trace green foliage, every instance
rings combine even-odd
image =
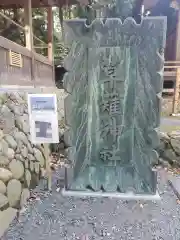
[[[4,18],[0,15],[0,32],[1,36],[5,37],[19,44],[24,45],[24,35],[22,31],[15,25],[6,19]],[[22,25],[23,20],[22,9],[9,9],[7,10],[0,10],[0,12],[6,15],[6,16],[20,25]]]
[[[48,40],[47,27],[47,12],[45,8],[41,8],[37,9],[36,8],[32,10],[33,24],[33,32],[34,36],[35,36],[41,40],[41,41],[35,38],[33,39],[36,52],[47,56],[47,44]],[[25,36],[24,32],[22,28],[20,28],[6,19],[4,17],[0,16],[0,35],[8,39],[21,45],[25,46]],[[24,13],[23,9],[10,9],[6,10],[0,10],[0,12],[4,14],[9,18],[14,21],[21,26],[24,27]],[[54,42],[58,41],[56,37],[54,35]]]
[[[57,62],[57,66],[59,64],[62,64],[64,60],[64,58],[68,55],[69,51],[70,50],[66,47],[65,47],[63,43],[59,43],[54,49],[56,50],[54,51],[55,65]]]
[[[83,18],[87,19],[87,23],[90,23],[95,17],[95,11],[91,6],[90,2],[89,0],[89,5],[86,6],[79,3],[75,4],[77,5],[70,6],[66,6],[59,8],[54,9],[54,29],[55,35],[58,39],[58,41],[55,41],[54,44],[55,63],[60,64],[62,64],[69,51],[69,49],[64,45],[63,38],[63,21],[68,19],[75,18]]]
[[[61,64],[68,53],[68,49],[64,46],[63,39],[63,22],[65,19],[78,18],[86,18],[90,23],[94,19],[95,15],[94,16],[94,11],[90,6],[83,6],[79,4],[71,6],[65,6],[53,9],[54,19],[54,53],[55,59]],[[33,39],[36,52],[43,55],[47,56],[47,43],[48,39],[47,28],[47,12],[45,8],[36,8],[32,10],[33,22],[33,34],[42,41],[40,41],[35,38]],[[25,37],[23,29],[20,28],[9,21],[0,15],[0,35],[6,38],[23,46],[25,46]],[[24,9],[17,9],[13,8],[15,9],[0,10],[0,12],[4,14],[9,18],[14,21],[18,24],[23,27],[24,25]],[[40,42],[43,41],[44,43]]]

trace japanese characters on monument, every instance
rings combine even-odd
[[[119,142],[119,138],[121,134],[123,125],[122,124],[118,125],[117,126],[117,122],[120,123],[119,119],[122,118],[122,113],[121,102],[123,98],[122,92],[117,89],[117,83],[122,81],[115,77],[117,76],[116,75],[116,70],[114,66],[113,67],[111,63],[109,63],[100,70],[104,73],[100,75],[104,75],[106,80],[104,80],[104,79],[100,81],[100,88],[103,89],[100,100],[100,110],[101,122],[100,126],[102,126],[100,130],[100,136],[103,140],[103,146],[101,150],[100,151],[100,158],[105,164],[106,165],[112,166],[116,166],[116,161],[120,161],[120,157],[119,150],[120,149]],[[110,145],[109,142],[113,142],[111,148],[105,147]]]
[[[28,94],[28,110],[29,114],[30,130],[31,142],[35,144],[44,143],[58,143],[59,141],[58,124],[57,101],[56,94]]]

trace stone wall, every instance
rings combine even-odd
[[[162,132],[158,135],[160,135],[160,144],[158,150],[160,158],[164,161],[167,161],[171,166],[176,167],[180,167],[180,131],[173,131],[170,133],[162,133]]]
[[[0,95],[0,218],[10,212],[14,214],[15,210],[23,206],[30,194],[29,189],[34,188],[38,183],[41,176],[42,171],[45,167],[45,163],[44,150],[43,145],[34,145],[30,143],[29,121],[28,116],[27,97],[27,93],[5,93],[1,92]]]

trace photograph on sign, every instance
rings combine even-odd
[[[44,118],[38,116],[34,118],[31,118],[30,127],[31,141],[33,144],[42,143],[58,143],[59,141],[58,124],[58,120],[51,115],[48,120],[44,120]]]
[[[28,94],[28,104],[30,112],[40,111],[47,112],[51,111],[52,112],[57,111],[57,104],[56,95],[54,94]]]
[[[37,121],[35,121],[35,125],[36,137],[39,138],[52,138],[52,126],[51,122]]]

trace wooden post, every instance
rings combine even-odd
[[[178,12],[177,22],[176,35],[176,61],[180,61],[180,9]]]
[[[48,7],[47,12],[47,22],[48,38],[48,58],[50,62],[53,62],[54,58],[53,60],[53,16],[52,7]]]
[[[53,81],[55,79],[54,68],[54,61],[53,46],[53,14],[52,7],[48,7],[47,12],[47,21],[48,37],[48,58],[49,60],[52,64],[52,77]]]
[[[35,62],[34,58],[33,35],[32,18],[32,4],[31,0],[25,0],[24,14],[25,24],[25,33],[26,47],[30,52],[31,50],[31,81],[35,83]]]
[[[25,27],[25,34],[26,44],[26,48],[28,48],[31,52],[33,49],[33,38],[32,21],[32,5],[31,0],[26,0],[25,3],[24,11]]]
[[[174,90],[174,95],[173,104],[172,115],[177,115],[178,113],[179,94],[180,88],[179,90],[180,86],[180,68],[177,68],[175,83]],[[176,35],[176,55],[175,59],[176,61],[180,61],[180,10],[178,10],[177,20]]]
[[[46,161],[46,165],[47,181],[47,188],[50,192],[51,191],[52,183],[52,173],[50,165],[50,160],[49,149],[49,145],[50,144],[46,143],[44,145],[44,152]]]
[[[177,72],[175,84],[174,93],[173,108],[173,114],[171,115],[175,115],[178,114],[178,107],[179,99],[180,83],[180,66],[178,69],[177,67]]]

